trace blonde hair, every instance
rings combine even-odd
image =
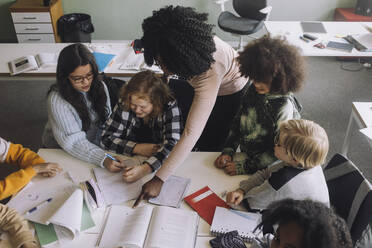
[[[329,149],[329,144],[328,137],[324,129],[319,125],[314,122],[309,120],[299,119],[293,119],[284,122],[280,124],[279,129],[281,140],[281,144],[286,150],[289,156],[296,160],[303,168],[308,169],[313,167],[324,163]]]
[[[119,97],[122,101],[122,105],[125,111],[130,111],[130,100],[132,95],[135,95],[141,99],[149,100],[153,105],[153,110],[150,115],[152,117],[157,117],[163,113],[163,109],[165,104],[175,100],[170,89],[167,84],[163,82],[161,78],[160,78],[153,72],[146,70],[136,74],[130,79],[128,83],[121,88],[119,93]]]

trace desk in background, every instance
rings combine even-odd
[[[372,127],[372,102],[353,102],[352,104],[352,108],[348,125],[343,144],[341,151],[341,153],[345,156],[347,156],[351,133],[350,132],[354,119],[357,124],[358,128],[362,129],[360,128]],[[372,141],[368,138],[366,137],[367,141],[372,148]]]
[[[46,43],[42,44],[34,43],[25,43],[21,44],[15,43],[9,44],[0,44],[0,76],[10,76],[8,62],[17,58],[28,55],[35,55],[42,52],[49,53],[58,53],[66,46],[72,43]],[[109,76],[126,77],[130,77],[139,71],[131,70],[120,70],[119,68],[129,53],[134,51],[130,46],[130,42],[129,42],[109,43],[94,43],[84,44],[90,47],[96,47],[99,52],[103,49],[112,53],[116,54],[112,64],[105,69],[105,74]],[[21,77],[26,76],[56,77],[56,67],[52,67],[42,68],[38,70],[20,74]],[[13,76],[13,78],[17,78],[18,76]]]
[[[302,29],[300,21],[290,21],[286,22],[276,21],[266,21],[265,26],[268,32],[273,36],[285,36],[288,41],[295,46],[300,47],[304,56],[339,56],[368,57],[372,57],[372,52],[359,52],[354,48],[350,53],[337,50],[327,49],[328,48],[320,49],[312,46],[322,41],[325,43],[329,41],[347,42],[342,38],[338,38],[335,36],[343,36],[355,34],[362,34],[370,32],[364,27],[366,26],[372,29],[372,23],[368,22],[322,22],[327,32],[328,33],[310,33],[318,37],[318,39],[314,41],[307,43],[300,39],[299,37],[304,33]]]
[[[247,178],[247,175],[233,176],[226,175],[222,170],[215,168],[213,164],[215,159],[220,153],[216,152],[192,152],[183,164],[177,168],[175,175],[192,179],[187,194],[194,192],[207,185],[217,194],[219,195],[226,190],[230,191],[235,189],[239,186],[239,182]],[[75,158],[60,149],[40,149],[38,154],[43,157],[46,161],[59,163],[63,170],[69,172],[75,181],[84,181],[93,177],[92,168],[97,166],[82,161]],[[94,247],[98,239],[101,228],[103,224],[104,215],[104,211],[97,210],[91,214],[97,226],[82,233],[72,241],[58,247],[82,247],[87,248]],[[208,241],[213,238],[210,234],[210,225],[200,218],[198,230],[196,247],[201,248],[210,247]],[[8,241],[0,241],[0,246],[5,248],[10,247]],[[183,201],[181,208],[191,210],[191,208]],[[126,203],[125,205],[132,206],[134,202],[133,200]],[[151,178],[152,174],[145,178],[145,182]]]
[[[333,16],[334,21],[339,21],[358,22],[372,22],[372,17],[370,16],[365,16],[356,14],[354,8],[336,8],[334,14],[334,18]]]

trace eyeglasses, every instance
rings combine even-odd
[[[76,84],[82,84],[86,78],[89,81],[93,79],[94,75],[94,74],[92,71],[88,73],[84,76],[69,76],[69,77],[75,85]]]

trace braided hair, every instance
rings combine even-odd
[[[143,36],[141,40],[143,45],[145,62],[149,65],[153,65],[156,60],[161,60],[161,64],[165,66],[168,71],[181,77],[188,79],[201,74],[209,69],[214,60],[212,55],[216,50],[212,31],[213,25],[206,23],[208,15],[207,13],[197,13],[193,8],[178,6],[174,7],[170,5],[153,12],[152,16],[145,19],[142,24]]]
[[[262,222],[255,229],[276,225],[284,225],[293,221],[303,228],[303,248],[340,248],[352,248],[352,243],[350,233],[344,220],[335,213],[332,209],[325,206],[324,204],[310,200],[301,200],[285,199],[271,203],[265,211],[262,217]]]

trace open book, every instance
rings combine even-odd
[[[24,56],[13,60],[8,63],[11,75],[16,75],[25,72],[33,70],[37,70],[40,68],[50,67],[55,66],[57,65],[58,57],[58,53],[40,53],[35,56],[31,55]]]
[[[160,206],[154,207],[147,205],[134,209],[124,206],[113,205],[110,209],[102,235],[98,246],[107,248],[116,247],[147,248],[187,248],[194,247],[198,228],[199,217],[196,213],[192,211],[172,208]]]
[[[36,180],[31,181],[27,186],[10,200],[7,205],[15,209],[28,220],[40,224],[35,226],[38,235],[43,233],[38,232],[38,227],[45,233],[54,233],[57,238],[48,242],[52,243],[58,240],[61,241],[72,240],[80,232],[95,226],[94,222],[88,209],[84,202],[82,189],[76,187],[73,183],[69,183],[64,180],[64,175],[55,176],[53,181],[46,179],[38,181]],[[53,199],[47,203],[41,204],[51,197]],[[29,211],[38,205],[38,208],[34,211]],[[40,240],[41,245],[45,245],[42,240]]]

